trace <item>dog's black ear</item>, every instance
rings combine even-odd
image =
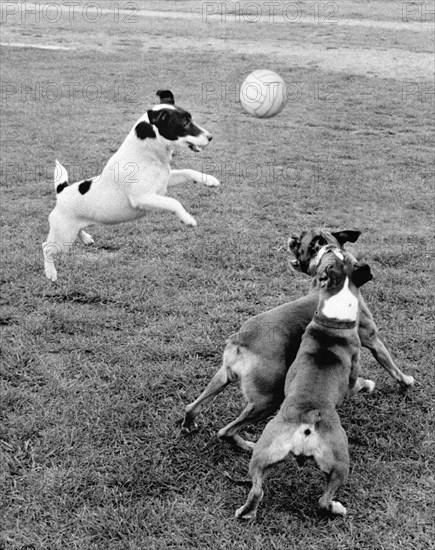
[[[361,231],[357,230],[343,230],[345,231],[333,232],[331,233],[333,237],[337,239],[337,240],[340,245],[341,246],[347,242],[349,242],[353,243],[357,241],[361,234]]]
[[[175,104],[174,100],[174,96],[172,92],[169,90],[158,90],[155,94],[159,97],[161,105],[162,104],[169,104],[173,105]]]
[[[301,240],[298,236],[292,235],[288,240],[288,247],[289,251],[294,253],[300,248]]]
[[[372,273],[369,265],[364,263],[365,264],[357,263],[351,277],[352,281],[355,285],[358,288],[362,286],[369,281],[373,279]]]

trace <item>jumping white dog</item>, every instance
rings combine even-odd
[[[143,216],[150,210],[173,212],[187,226],[196,226],[197,222],[176,199],[165,196],[168,186],[188,181],[203,183],[208,186],[220,186],[219,181],[215,177],[193,170],[171,170],[170,163],[175,146],[185,144],[196,153],[207,146],[213,137],[209,132],[193,123],[190,113],[174,104],[174,95],[168,90],[159,90],[157,94],[161,102],[149,110],[138,120],[116,153],[112,156],[99,176],[69,185],[67,171],[57,160],[54,179],[57,201],[55,207],[49,216],[50,230],[46,241],[42,245],[44,255],[45,275],[53,282],[57,280],[57,273],[54,263],[55,256],[69,251],[78,234],[83,244],[93,244],[93,238],[82,229],[94,224],[114,224],[134,220]]]

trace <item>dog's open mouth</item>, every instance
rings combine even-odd
[[[188,147],[195,152],[199,152],[203,149],[202,148],[195,144],[189,143],[188,142]]]

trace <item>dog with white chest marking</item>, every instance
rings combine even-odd
[[[237,418],[219,430],[218,437],[234,444],[247,451],[251,451],[255,443],[243,439],[238,433],[245,427],[265,419],[276,412],[284,397],[284,382],[286,374],[298,351],[302,336],[317,307],[319,289],[317,277],[313,277],[311,290],[307,295],[254,316],[247,320],[237,332],[230,336],[225,347],[222,364],[202,393],[191,403],[186,406],[182,429],[189,433],[197,429],[196,418],[203,406],[210,402],[231,383],[239,381],[242,393],[248,403]],[[313,276],[318,262],[318,256],[324,246],[332,245],[344,252],[346,242],[356,242],[361,233],[354,230],[332,232],[318,229],[303,232],[298,236],[290,237],[289,247],[295,258],[291,263],[294,269]],[[372,315],[360,292],[358,296],[360,312],[358,320],[358,331],[362,346],[368,348],[387,372],[405,388],[414,385],[414,378],[403,373],[394,363],[390,355],[379,337],[377,328]]]
[[[319,286],[318,307],[303,336],[298,353],[286,376],[285,385],[285,398],[278,413],[266,426],[254,449],[249,469],[252,482],[252,487],[246,503],[236,511],[236,517],[247,519],[254,518],[263,496],[262,483],[267,467],[286,459],[292,453],[301,464],[305,459],[312,459],[327,476],[327,486],[319,502],[320,508],[333,514],[346,515],[346,509],[340,502],[332,500],[336,492],[346,481],[349,471],[349,458],[347,437],[336,410],[348,393],[355,393],[363,388],[372,391],[375,385],[372,381],[359,378],[360,341],[358,336],[359,288],[372,278],[369,265],[357,263],[352,256],[331,246],[326,246],[321,250],[316,271],[316,278]]]
[[[101,174],[91,179],[69,185],[67,170],[56,160],[55,179],[56,205],[49,217],[50,231],[42,246],[44,255],[45,275],[53,282],[58,279],[54,261],[57,255],[68,252],[78,235],[84,244],[93,244],[93,238],[83,230],[86,226],[96,224],[115,224],[138,219],[151,210],[172,212],[187,226],[196,226],[197,222],[184,208],[180,202],[165,195],[169,186],[188,181],[203,183],[208,186],[220,186],[216,177],[193,170],[171,170],[170,164],[175,147],[184,144],[197,153],[208,145],[212,139],[211,133],[194,123],[189,112],[175,105],[174,96],[170,90],[159,90],[157,94],[161,102],[147,111],[136,123],[119,148],[107,163]]]

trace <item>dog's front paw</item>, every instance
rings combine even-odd
[[[197,225],[195,218],[186,212],[181,217],[180,215],[180,220],[186,225],[192,227],[196,227]]]
[[[413,387],[415,384],[415,380],[413,376],[407,375],[403,375],[403,377],[401,381],[400,382],[403,388]]]
[[[203,179],[205,185],[211,187],[216,187],[221,185],[218,179],[213,176],[206,174]]]

